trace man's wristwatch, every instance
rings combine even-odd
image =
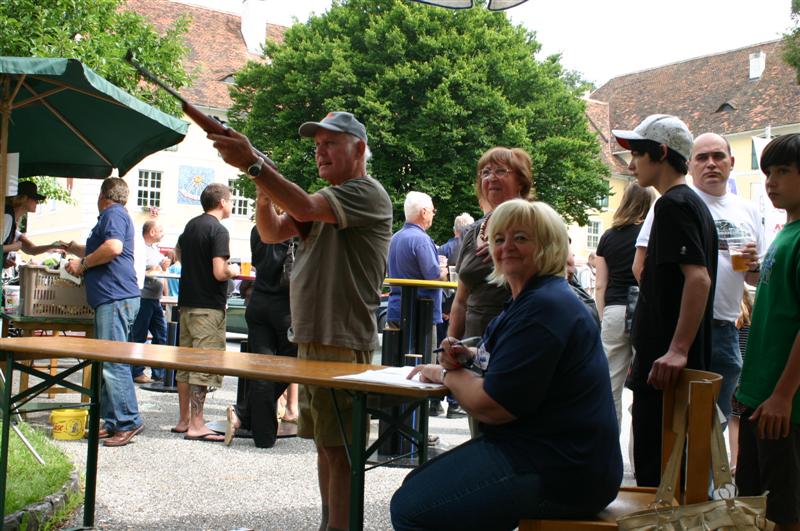
[[[257,157],[256,161],[247,168],[247,173],[250,177],[255,178],[259,176],[263,167],[264,161],[261,157]]]

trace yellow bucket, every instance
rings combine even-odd
[[[54,439],[65,440],[79,440],[83,438],[85,430],[88,415],[88,411],[84,409],[61,409],[57,410],[53,410],[50,416],[50,421],[52,425],[52,435]]]

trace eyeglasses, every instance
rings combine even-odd
[[[480,171],[480,175],[482,179],[489,179],[493,175],[499,178],[503,178],[514,170],[502,167],[492,169],[490,168],[485,168]]]

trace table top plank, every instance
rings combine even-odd
[[[447,388],[443,386],[422,389],[401,387],[388,384],[335,379],[335,377],[385,368],[379,365],[307,360],[288,357],[171,346],[120,342],[80,337],[34,337],[0,338],[0,352],[12,352],[16,360],[27,360],[57,358],[74,358],[105,362],[129,363],[154,367],[220,374],[255,379],[300,383],[374,393],[422,398],[447,395]]]

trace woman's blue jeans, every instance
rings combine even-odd
[[[130,431],[143,424],[139,414],[134,384],[132,379],[130,366],[126,364],[105,362],[103,366],[103,384],[100,400],[100,413],[105,422],[106,429],[113,431]],[[125,342],[129,340],[132,326],[139,309],[140,297],[134,297],[100,305],[95,309],[94,332],[96,338]]]
[[[533,472],[519,472],[509,461],[503,451],[482,437],[469,441],[412,471],[391,499],[391,518],[394,529],[399,531],[456,529],[463,530],[487,530],[514,529],[520,519],[541,517],[566,518],[586,515],[586,511],[578,507],[562,505],[545,499],[540,475]]]

